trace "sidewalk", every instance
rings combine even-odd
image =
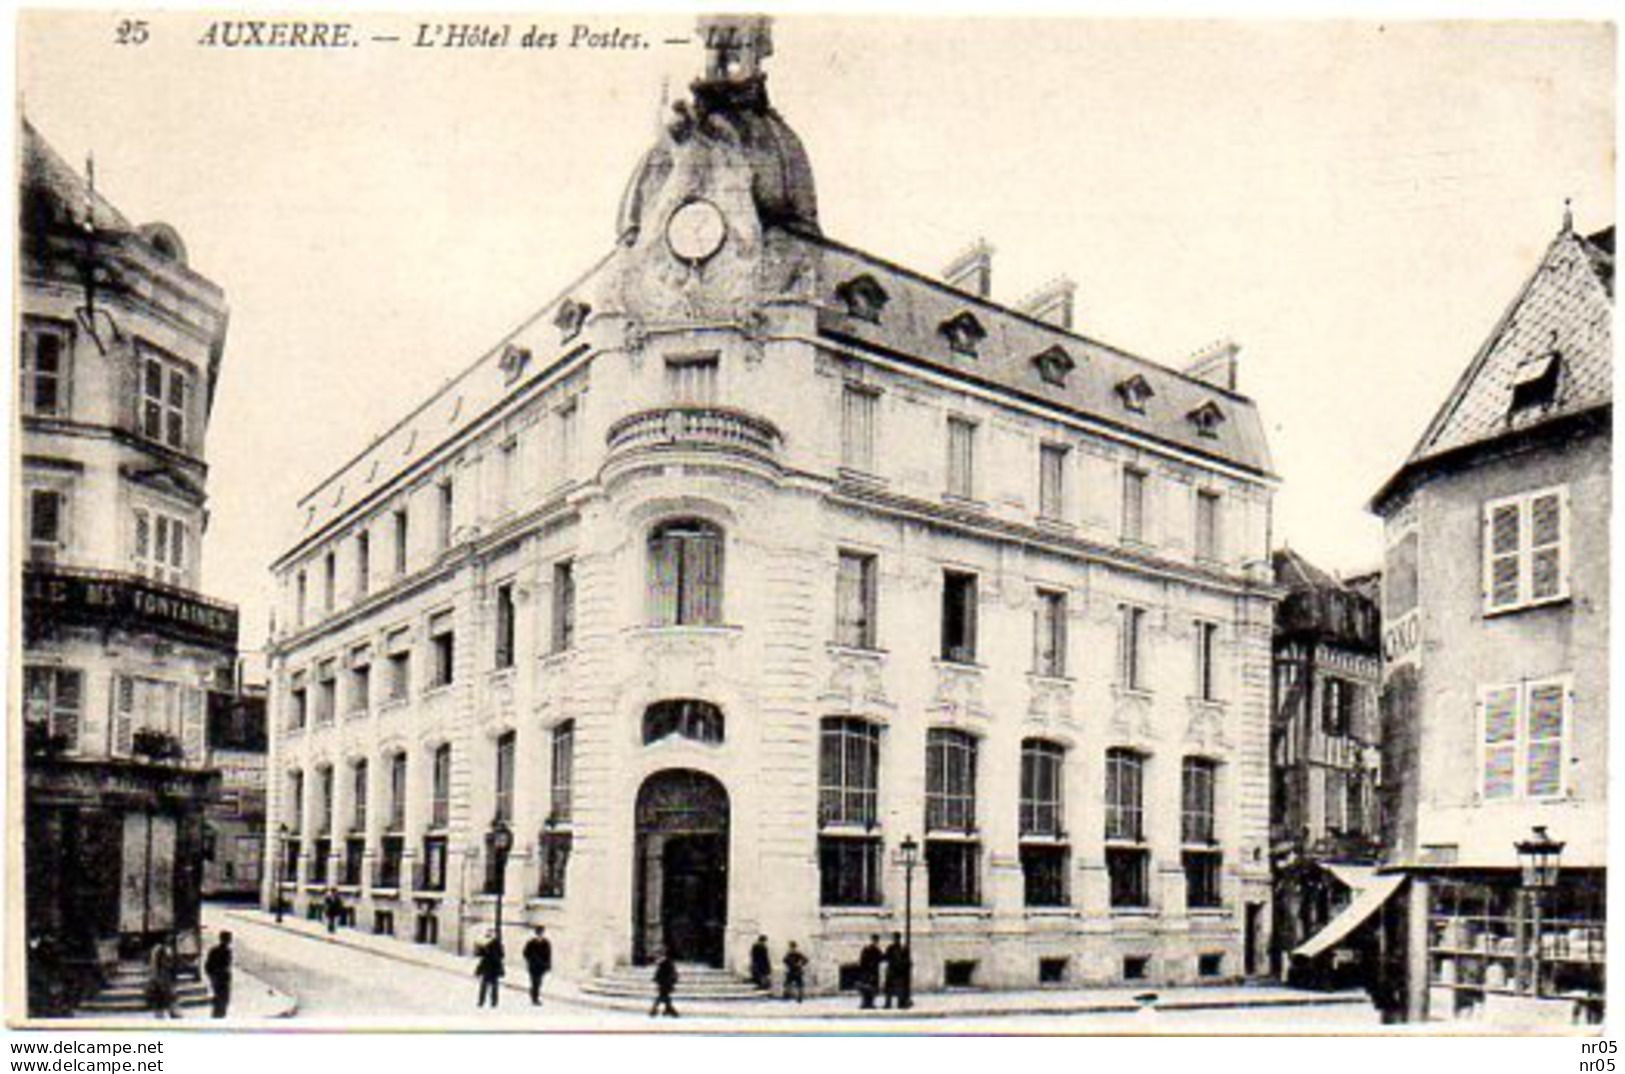
[[[760,1000],[714,1002],[684,999],[680,983],[675,997],[684,1015],[758,1021],[783,1018],[858,1019],[869,1021],[1111,1013],[1128,1015],[1147,1008],[1134,997],[1154,992],[1154,1011],[1218,1011],[1252,1008],[1296,1008],[1370,1006],[1363,992],[1322,993],[1294,990],[1272,984],[1159,988],[1100,988],[1011,991],[963,991],[916,994],[916,1006],[908,1011],[859,1010],[856,995],[814,996],[799,1004],[765,996]],[[342,928],[329,936],[323,924],[287,916],[279,926],[271,915],[258,909],[224,910],[226,917],[403,963],[441,970],[465,980],[472,973],[473,959],[431,947]],[[544,994],[548,1002],[577,1008],[646,1013],[654,995],[651,982],[649,999],[622,999],[585,994],[571,981],[550,974]],[[503,987],[522,996],[528,992],[521,972],[506,979]]]

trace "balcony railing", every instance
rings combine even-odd
[[[25,624],[31,637],[59,623],[152,632],[179,641],[190,642],[235,651],[239,623],[237,607],[210,599],[192,591],[158,582],[132,573],[30,563],[24,567],[24,598]]]
[[[777,450],[782,438],[777,428],[770,422],[745,412],[729,408],[698,406],[672,406],[641,411],[622,418],[611,425],[605,438],[610,452],[643,448],[690,446],[739,451],[770,456]]]

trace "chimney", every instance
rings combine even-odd
[[[1183,369],[1185,374],[1204,383],[1230,391],[1237,390],[1238,357],[1241,346],[1231,340],[1220,340],[1200,349],[1188,359]]]
[[[986,299],[991,296],[991,259],[995,249],[984,239],[979,237],[973,244],[949,263],[942,273],[943,280],[950,286]]]
[[[1049,282],[1023,300],[1018,307],[1019,311],[1035,318],[1068,330],[1072,330],[1074,317],[1074,302],[1077,285],[1072,279],[1062,276]]]

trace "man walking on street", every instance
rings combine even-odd
[[[790,941],[784,960],[785,973],[783,999],[788,1000],[793,997],[799,1004],[804,998],[804,975],[808,959],[799,951],[795,942]]]
[[[226,1017],[230,1001],[231,991],[233,954],[231,948],[232,932],[223,930],[219,934],[216,946],[210,949],[205,959],[204,970],[211,988],[212,1014],[213,1019],[222,1019]]]
[[[662,951],[654,976],[654,982],[657,987],[657,996],[649,1016],[654,1017],[664,1008],[664,1014],[669,1017],[678,1017],[678,1013],[673,1005],[673,993],[679,977],[675,962],[669,952]]]
[[[750,976],[755,987],[765,991],[771,991],[771,960],[766,936],[760,934],[750,950]]]
[[[874,1009],[876,995],[879,990],[881,969],[885,957],[879,945],[879,935],[872,935],[869,942],[861,951],[858,964],[859,970],[857,986],[861,997],[860,1009]]]
[[[551,942],[545,938],[545,927],[537,926],[533,937],[528,941],[523,950],[523,954],[529,973],[531,998],[533,1005],[540,1006],[543,981],[546,974],[550,971],[552,959]]]
[[[335,887],[329,887],[324,897],[323,903],[326,926],[328,934],[334,934],[339,920],[343,912],[343,902]]]
[[[487,931],[486,941],[477,948],[476,953],[477,958],[476,973],[480,980],[477,1007],[484,1007],[488,995],[492,1007],[497,1008],[501,981],[504,974],[504,951],[500,940],[493,932]]]
[[[910,991],[911,955],[902,942],[901,933],[894,932],[890,943],[884,954],[885,963],[884,1008],[891,1009],[895,999],[899,1009],[909,1009],[912,1005]]]

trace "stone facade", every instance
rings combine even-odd
[[[547,924],[565,973],[598,974],[664,946],[741,971],[757,934],[807,950],[812,988],[834,989],[868,936],[905,928],[905,837],[939,862],[958,854],[957,891],[922,865],[911,874],[917,984],[1228,980],[1263,971],[1268,941],[1268,710],[1273,589],[1266,566],[1272,479],[1256,413],[1247,399],[836,244],[819,234],[809,164],[790,130],[765,101],[765,26],[723,19],[707,32],[711,66],[632,180],[610,257],[301,502],[300,533],[274,567],[281,595],[272,653],[270,817],[289,831],[272,853],[269,890],[307,909],[340,866],[363,761],[359,883],[339,888],[361,926],[461,948],[491,925],[499,890],[506,925]],[[1117,830],[1144,868],[1142,896],[1113,908],[1107,864],[1107,755],[1132,753],[1142,780],[1143,834]],[[974,744],[974,773],[948,795],[932,732]],[[1059,789],[1024,789],[1023,755],[1034,741],[1059,755]],[[1195,829],[1181,825],[1186,758],[1215,775]],[[1187,906],[1186,852],[1212,860],[1212,891]],[[831,766],[838,726],[855,735],[867,778]],[[491,866],[493,817],[515,835],[500,883]],[[1022,862],[1061,861],[1043,898]]]

